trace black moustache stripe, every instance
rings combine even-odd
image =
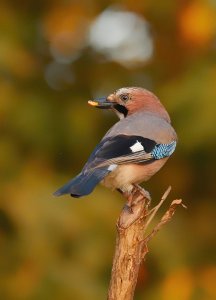
[[[114,105],[114,107],[116,110],[124,115],[124,117],[126,117],[128,113],[128,111],[125,106],[119,104],[115,104],[117,105]]]

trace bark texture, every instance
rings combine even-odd
[[[157,206],[150,210],[150,201],[146,192],[139,187],[137,185],[131,195],[124,195],[128,201],[121,213],[117,222],[117,235],[115,252],[113,262],[109,291],[108,292],[108,300],[132,300],[134,295],[140,265],[145,256],[148,252],[147,244],[160,229],[165,224],[171,219],[177,206],[180,205],[184,206],[181,199],[172,202],[169,208],[158,223],[149,234],[146,234],[146,230],[157,212],[167,197],[171,189],[170,186],[166,191]]]

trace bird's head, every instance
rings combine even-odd
[[[122,119],[130,115],[139,111],[147,111],[158,115],[170,122],[170,118],[166,110],[157,97],[151,92],[145,89],[137,87],[127,87],[125,88],[121,88],[111,94],[107,97],[97,99],[88,101],[89,104],[95,107],[103,109],[111,109],[117,114],[120,119]]]

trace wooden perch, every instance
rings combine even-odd
[[[172,187],[169,187],[162,197],[161,200],[157,206],[150,210],[149,211],[150,202],[145,191],[138,186],[135,186],[131,196],[124,195],[127,199],[127,203],[121,213],[117,222],[117,236],[115,252],[113,262],[112,271],[108,296],[108,300],[132,300],[136,286],[139,269],[141,263],[148,251],[147,244],[155,235],[160,229],[164,225],[171,219],[178,205],[184,206],[181,199],[172,201],[169,208],[158,223],[148,235],[146,235],[146,230],[161,206],[166,199]]]

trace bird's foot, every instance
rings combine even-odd
[[[127,199],[127,203],[125,204],[123,209],[124,209],[125,212],[129,213],[133,213],[132,209],[131,208],[131,193],[129,191],[125,191],[122,189],[118,188],[117,190],[123,197]]]
[[[135,189],[137,193],[138,192],[142,195],[145,200],[146,198],[146,206],[148,207],[150,205],[151,201],[151,197],[149,192],[137,184],[134,184],[134,191]]]
[[[138,190],[139,190],[140,194],[141,192],[144,198],[145,197],[147,199],[149,200],[147,201],[151,201],[151,198],[150,193],[139,185],[138,184],[134,184],[134,188]]]
[[[148,208],[150,204],[151,198],[149,192],[144,189],[138,185],[136,185],[134,184],[130,190],[125,192],[121,190],[117,190],[127,199],[127,203],[125,205],[124,209],[128,211],[127,212],[133,213],[133,207],[134,207],[141,201],[145,203],[145,207]]]
[[[127,199],[127,202],[124,207],[123,211],[120,216],[118,224],[119,228],[126,228],[133,224],[135,221],[139,219],[141,215],[146,215],[148,211],[148,209],[150,202],[150,197],[149,193],[140,187],[136,185],[137,186],[133,185],[131,189],[125,192],[121,192],[123,196]]]

